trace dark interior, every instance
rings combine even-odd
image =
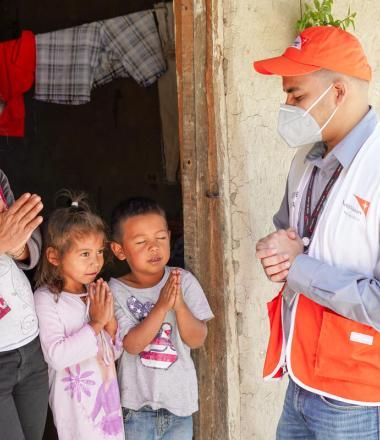
[[[162,204],[167,213],[177,251],[171,263],[182,266],[182,204],[180,182],[169,184],[165,179],[161,140],[161,132],[157,84],[146,88],[140,86],[131,79],[114,80],[107,85],[93,91],[90,103],[78,106],[51,104],[33,100],[33,89],[25,95],[26,115],[26,129],[24,138],[0,137],[0,167],[7,174],[16,197],[26,191],[35,192],[42,196],[44,204],[44,216],[48,216],[54,205],[54,194],[61,188],[86,191],[97,212],[108,221],[111,210],[117,202],[127,197],[140,195],[152,197]],[[20,29],[31,29],[35,34],[55,30],[151,8],[154,2],[150,0],[66,0],[54,1],[0,0],[0,41],[18,37]],[[107,266],[105,277],[119,274],[126,269],[114,262]],[[49,416],[45,439],[56,439],[54,428]]]

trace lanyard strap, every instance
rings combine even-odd
[[[312,194],[315,178],[318,168],[314,166],[312,173],[309,183],[306,196],[305,208],[304,213],[304,230],[303,237],[309,239],[306,248],[310,244],[310,240],[313,235],[319,217],[322,211],[328,196],[333,186],[337,180],[340,174],[343,169],[343,167],[340,163],[335,170],[332,176],[326,185],[312,213],[311,210],[311,202]]]

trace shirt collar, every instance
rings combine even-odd
[[[357,125],[348,133],[344,139],[336,145],[329,155],[323,158],[323,162],[327,161],[332,156],[334,156],[344,168],[349,167],[358,152],[374,130],[378,121],[377,115],[374,109],[371,106],[367,113]],[[326,147],[321,141],[315,144],[306,157],[306,160],[312,162],[321,162],[322,158],[326,151]]]

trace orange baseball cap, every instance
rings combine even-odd
[[[254,62],[254,68],[259,73],[268,75],[295,76],[311,73],[322,69],[326,69],[341,73],[369,81],[372,75],[371,68],[368,63],[367,58],[361,45],[357,38],[351,34],[339,28],[331,26],[318,26],[308,28],[299,34],[291,46],[287,48],[281,56],[262,60]]]

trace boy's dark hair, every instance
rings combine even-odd
[[[120,242],[122,239],[122,235],[120,225],[129,218],[141,215],[152,214],[157,214],[161,216],[166,220],[166,214],[162,207],[157,202],[152,199],[144,197],[134,197],[121,201],[113,210],[111,216],[111,234],[114,241]]]
[[[64,281],[58,268],[50,263],[47,258],[46,251],[49,247],[56,249],[61,257],[69,250],[72,245],[74,239],[78,238],[90,233],[98,233],[103,235],[105,244],[107,237],[107,232],[105,224],[101,218],[96,214],[92,212],[87,201],[87,197],[85,193],[77,193],[66,190],[61,190],[56,196],[56,201],[57,209],[55,209],[48,220],[44,225],[43,232],[44,232],[43,249],[42,255],[36,275],[36,283],[37,287],[46,285],[54,293],[58,295],[63,291]]]

